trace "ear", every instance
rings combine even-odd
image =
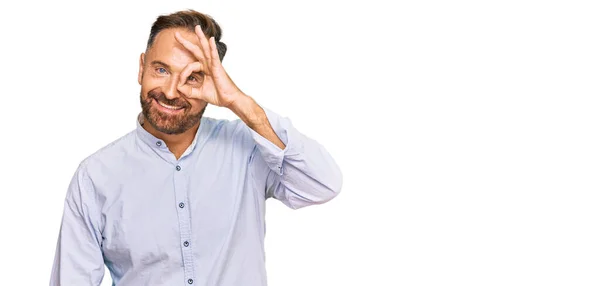
[[[143,53],[141,53],[139,61],[139,69],[138,78],[138,82],[141,86],[142,82],[143,75],[144,69],[144,62],[145,54]]]

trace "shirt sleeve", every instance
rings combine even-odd
[[[282,117],[274,112],[263,107],[271,126],[279,138],[287,146],[283,150],[253,130],[249,128],[262,160],[266,166],[256,166],[259,178],[266,178],[266,197],[276,198],[292,209],[296,209],[311,205],[324,203],[334,198],[341,191],[342,183],[342,173],[335,161],[322,145],[296,130],[289,119]]]
[[[93,199],[92,184],[81,165],[80,165],[70,183],[64,203],[63,213],[50,280],[50,286],[82,285],[90,285],[97,286],[101,284],[105,272],[103,256],[101,248],[102,235],[98,226],[100,219]]]

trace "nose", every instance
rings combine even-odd
[[[181,96],[177,88],[178,81],[178,77],[172,76],[169,80],[165,82],[165,86],[163,88],[165,95],[167,99],[173,99],[177,98]]]

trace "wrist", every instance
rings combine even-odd
[[[245,95],[241,96],[230,105],[229,109],[234,113],[251,128],[261,126],[267,123],[268,121],[267,117],[264,111],[256,102],[251,96]]]

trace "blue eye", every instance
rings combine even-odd
[[[157,68],[157,70],[156,68],[157,72],[163,74],[161,73],[166,73],[167,72],[166,69],[162,68]]]

